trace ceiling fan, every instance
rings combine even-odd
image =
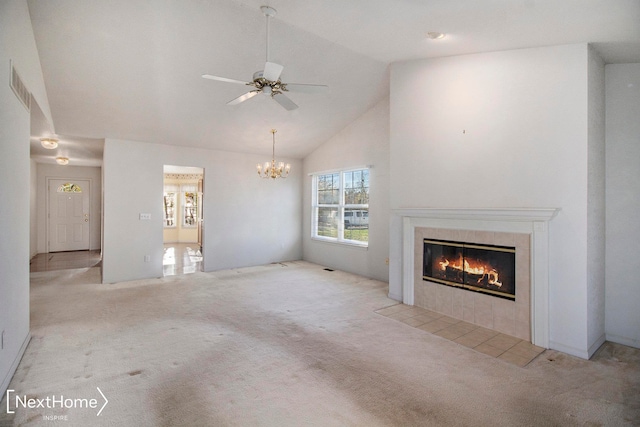
[[[322,92],[329,87],[325,85],[307,84],[284,83],[280,80],[280,76],[284,68],[283,66],[269,61],[269,18],[275,16],[277,12],[275,9],[268,6],[261,6],[261,10],[266,18],[266,62],[263,70],[258,71],[253,74],[253,80],[249,82],[206,74],[201,75],[203,78],[225,82],[246,85],[256,88],[228,102],[227,105],[237,105],[261,93],[269,96],[287,110],[293,110],[299,107],[282,92],[288,92],[315,93]]]

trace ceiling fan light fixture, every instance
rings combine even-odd
[[[46,149],[54,149],[58,147],[58,140],[54,138],[41,138],[40,141],[42,146]]]
[[[268,17],[273,17],[277,14],[277,10],[276,9],[269,6],[261,6],[260,8],[263,14]]]

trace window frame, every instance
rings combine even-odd
[[[179,197],[178,196],[179,192],[174,190],[165,188],[163,196],[163,228],[177,228],[177,215],[179,207],[178,202]],[[167,198],[170,198],[173,202],[173,206],[167,206]],[[168,216],[168,208],[170,207],[172,209],[171,216]],[[168,225],[167,222],[170,220],[174,221],[172,225]]]
[[[371,181],[370,166],[361,166],[329,171],[317,172],[310,174],[312,178],[312,198],[311,221],[311,238],[318,241],[368,248],[369,244],[369,234],[366,241],[345,238],[345,211],[367,211],[363,217],[370,218],[370,193]],[[367,203],[354,204],[345,202],[345,176],[351,172],[367,171]],[[338,174],[338,203],[318,203],[319,178],[323,176],[335,175]],[[320,208],[337,209],[337,237],[323,236],[318,234],[319,216],[319,212]]]
[[[181,191],[181,214],[182,212],[181,227],[184,228],[195,228],[198,226],[199,216],[199,212],[200,196],[197,191]],[[190,207],[187,202],[190,194],[192,197],[193,203]],[[188,224],[187,219],[190,217],[194,219],[194,224]]]

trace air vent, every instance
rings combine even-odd
[[[31,98],[31,94],[26,87],[17,72],[12,63],[11,64],[11,77],[10,86],[15,94],[25,107],[30,112]]]

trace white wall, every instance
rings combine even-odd
[[[90,214],[91,218],[90,229],[90,250],[98,250],[101,246],[100,223],[102,214],[101,209],[101,168],[97,167],[67,166],[62,166],[55,164],[49,164],[39,163],[37,166],[37,249],[38,253],[44,253],[48,252],[48,246],[47,201],[48,195],[47,180],[51,178],[54,179],[89,179],[91,182],[90,197]]]
[[[319,264],[383,281],[388,281],[389,269],[386,263],[389,252],[389,99],[385,98],[363,115],[304,159],[303,195],[303,255],[305,260]],[[311,224],[312,178],[309,173],[366,165],[371,165],[370,173],[369,246],[365,248],[322,242],[311,239]]]
[[[30,258],[32,258],[38,253],[37,244],[38,233],[37,220],[37,207],[38,209],[37,200],[37,164],[32,158],[30,161],[30,230],[30,240],[29,244],[30,250]]]
[[[4,330],[4,348],[0,350],[0,396],[4,394],[29,339],[29,269],[30,247],[30,207],[31,169],[29,148],[30,130],[30,114],[15,96],[9,86],[11,60],[36,101],[41,107],[46,117],[51,117],[40,65],[26,2],[22,0],[5,0],[0,3],[0,83],[0,177],[3,203],[0,203],[1,233],[0,244],[0,333]]]
[[[208,271],[301,259],[301,161],[281,159],[292,164],[292,173],[288,178],[273,181],[259,178],[255,171],[255,165],[264,161],[264,156],[118,140],[106,139],[103,162],[104,210],[103,262],[103,282],[114,282],[162,276],[163,230],[162,196],[163,192],[163,164],[204,168],[204,217],[203,226],[204,248],[204,269]],[[151,213],[151,221],[139,220],[139,213]],[[144,262],[144,255],[150,255],[151,262]]]
[[[640,297],[638,273],[640,269],[640,258],[637,254],[638,242],[640,242],[640,222],[638,218],[640,207],[640,64],[610,64],[605,67],[606,85],[606,336],[608,340],[640,348]]]
[[[391,74],[391,209],[431,207],[436,208],[475,207],[481,208],[550,207],[563,209],[550,223],[550,346],[556,349],[585,358],[589,357],[587,288],[588,122],[588,45],[580,44],[461,56],[393,64]],[[391,236],[393,248],[397,245],[398,236]]]
[[[605,63],[591,47],[589,51],[588,74],[588,170],[587,183],[588,187],[587,214],[587,311],[588,347],[590,356],[604,343],[605,338],[605,190]]]

